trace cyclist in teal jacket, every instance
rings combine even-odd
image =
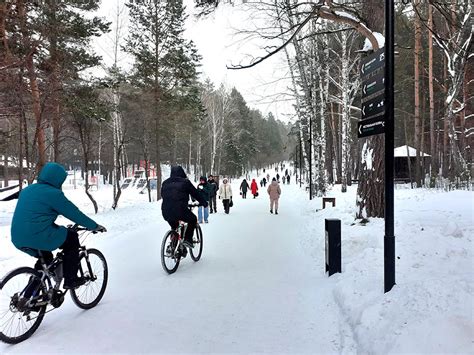
[[[67,173],[63,167],[56,163],[47,163],[40,172],[37,183],[29,186],[20,193],[19,198],[13,217],[11,231],[12,243],[19,249],[35,257],[39,256],[37,251],[41,250],[45,258],[52,260],[52,251],[59,248],[63,249],[64,253],[63,263],[64,273],[64,288],[75,288],[83,284],[83,280],[77,276],[79,257],[79,240],[76,232],[55,224],[56,218],[61,215],[78,224],[91,230],[100,231],[105,231],[105,228],[99,225],[80,211],[73,203],[66,198],[61,189],[62,185],[67,177]],[[35,267],[39,268],[39,262]]]

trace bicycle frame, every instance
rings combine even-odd
[[[39,290],[43,285],[47,296],[45,301],[36,303],[35,306],[42,306],[51,304],[52,299],[55,292],[59,292],[63,295],[68,291],[59,289],[64,276],[63,273],[63,253],[59,251],[48,266],[42,254],[41,253],[39,258],[42,269],[37,271],[41,274],[40,282],[36,289],[32,293],[32,294],[28,300],[27,305],[32,306],[32,302],[37,296]],[[79,259],[85,257],[87,268],[89,273],[90,281],[94,281],[97,279],[92,270],[89,260],[89,256],[86,247],[81,245],[79,249]],[[81,277],[85,276],[83,268],[79,264],[79,270]],[[28,286],[20,293],[23,294]]]

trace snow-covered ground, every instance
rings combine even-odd
[[[203,258],[196,264],[186,257],[175,274],[169,276],[162,270],[159,256],[161,240],[168,227],[161,217],[160,203],[147,203],[147,196],[127,192],[116,211],[110,209],[112,192],[107,186],[94,193],[99,203],[99,214],[92,217],[108,228],[109,233],[90,237],[85,243],[100,249],[106,256],[109,266],[109,284],[104,298],[96,308],[85,312],[76,308],[68,298],[61,308],[47,314],[39,329],[30,339],[16,346],[0,345],[0,353],[226,353],[230,352],[247,353],[263,352],[278,353],[474,353],[473,292],[474,288],[473,247],[474,225],[474,193],[465,191],[446,192],[396,188],[396,227],[397,285],[387,294],[383,294],[383,220],[373,220],[365,226],[354,224],[355,185],[344,195],[337,185],[329,195],[336,197],[337,207],[321,210],[321,199],[308,201],[305,192],[294,185],[282,185],[280,215],[270,215],[267,195],[263,191],[258,198],[242,200],[238,195],[239,180],[233,180],[234,206],[228,216],[221,209],[210,217],[210,223],[202,226],[204,235]],[[0,276],[20,265],[32,265],[34,260],[15,249],[9,241],[9,225],[15,201],[0,203]],[[324,218],[340,218],[342,222],[342,256],[343,272],[329,277],[324,273]],[[93,210],[82,190],[66,189],[66,195],[91,215]]]

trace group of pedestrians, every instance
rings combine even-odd
[[[258,187],[256,182],[255,179],[252,179],[251,185],[249,187],[247,180],[245,179],[244,178],[240,186],[240,194],[244,200],[245,198],[246,200],[247,192],[250,189],[253,196],[255,199],[258,195]]]
[[[229,208],[233,206],[232,195],[232,191],[231,186],[227,178],[224,178],[221,185],[215,180],[214,176],[210,175],[207,180],[205,176],[201,176],[197,188],[201,195],[208,203],[208,207],[200,206],[198,208],[198,223],[209,223],[209,214],[217,213],[217,198],[222,200],[224,211],[227,215],[231,209]]]

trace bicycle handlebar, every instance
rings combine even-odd
[[[77,232],[82,231],[88,231],[94,233],[92,234],[100,233],[98,232],[102,233],[106,231],[100,230],[93,230],[83,227],[81,227],[77,224],[73,224],[75,225],[68,225],[67,228]]]

